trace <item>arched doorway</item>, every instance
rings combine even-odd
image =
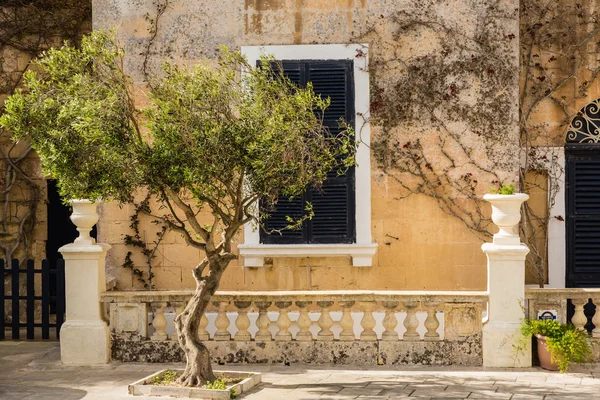
[[[600,287],[600,98],[582,108],[572,122],[567,132],[565,148],[566,174],[565,178],[566,186],[566,287]]]

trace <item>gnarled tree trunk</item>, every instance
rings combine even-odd
[[[198,338],[199,323],[212,297],[216,291],[222,274],[229,263],[230,259],[217,256],[213,259],[205,258],[199,265],[194,268],[194,276],[197,284],[195,292],[182,313],[175,318],[175,325],[180,345],[186,356],[186,367],[183,373],[178,379],[178,383],[184,386],[198,386],[203,384],[207,381],[215,381],[215,376],[212,370],[210,354],[208,350]],[[203,276],[202,272],[208,266],[208,273]]]

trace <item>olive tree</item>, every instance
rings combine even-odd
[[[188,245],[202,250],[206,256],[192,271],[197,286],[192,298],[175,321],[179,341],[188,362],[179,384],[194,386],[214,379],[208,349],[196,338],[199,322],[229,263],[237,258],[231,246],[245,224],[255,222],[259,226],[266,213],[258,214],[258,202],[263,210],[271,209],[280,197],[300,195],[308,186],[319,186],[333,168],[343,169],[353,163],[354,142],[350,128],[335,136],[322,125],[322,115],[330,100],[315,95],[310,86],[301,89],[282,76],[272,59],[264,58],[260,67],[251,66],[239,53],[223,50],[219,58],[188,68],[166,63],[161,75],[152,79],[147,90],[150,105],[142,109],[136,105],[131,82],[123,68],[123,52],[111,33],[96,32],[83,39],[80,49],[66,46],[46,52],[35,64],[35,71],[27,72],[23,88],[7,99],[0,125],[12,131],[16,140],[29,141],[39,154],[45,172],[57,179],[61,194],[66,198],[85,198],[129,202],[140,189],[151,192],[166,212],[158,215],[171,230],[181,233]],[[291,228],[302,222],[289,218]],[[201,219],[199,215],[211,215],[210,221]],[[310,218],[311,212],[308,206],[304,218]]]

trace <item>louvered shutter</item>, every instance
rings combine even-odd
[[[266,231],[270,232],[284,229],[290,223],[286,220],[288,216],[297,219],[302,217],[306,203],[306,194],[290,199],[284,196],[279,197],[275,210],[269,211],[269,217],[264,223]],[[304,223],[301,230],[284,230],[280,233],[274,232],[270,234],[261,231],[261,242],[273,244],[287,244],[304,243],[308,228]],[[275,72],[281,67],[284,73],[291,81],[300,86],[305,82],[305,67],[300,63],[286,61],[280,64],[271,66]]]
[[[600,283],[600,151],[583,153],[567,154],[567,265],[568,275],[567,284],[571,287],[597,287]]]
[[[301,231],[285,230],[281,235],[276,233],[271,235],[261,232],[261,242],[274,244],[295,243],[351,243],[355,241],[354,168],[350,168],[343,176],[338,176],[337,170],[331,171],[327,179],[319,190],[310,189],[302,196],[294,199],[280,198],[275,211],[270,213],[270,217],[265,223],[266,230],[283,228],[287,225],[286,216],[300,216],[307,201],[312,203],[315,216],[311,220],[305,221]],[[353,124],[354,114],[353,65],[351,60],[331,61],[285,61],[281,62],[285,76],[302,87],[311,81],[316,94],[331,98],[331,104],[325,112],[324,123],[334,135],[340,132],[339,121],[341,117],[348,123]]]
[[[320,191],[310,190],[309,199],[313,206],[314,216],[308,225],[309,243],[354,243],[354,221],[355,217],[354,198],[354,168],[350,168],[345,175],[338,176],[337,170],[330,171],[327,179],[323,184]],[[332,100],[324,115],[324,123],[329,129],[332,134],[338,134],[341,130],[339,126],[340,118],[344,119],[347,123],[352,123],[354,119],[354,101],[352,67],[352,61],[341,61],[337,62],[314,62],[309,65],[308,78],[312,83],[315,93]]]

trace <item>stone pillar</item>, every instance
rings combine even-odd
[[[64,364],[77,365],[101,364],[110,362],[110,334],[107,323],[103,320],[99,295],[106,290],[105,269],[105,256],[110,246],[106,244],[96,244],[94,239],[88,234],[99,219],[96,209],[97,204],[86,200],[73,200],[71,203],[73,207],[72,221],[77,227],[79,235],[72,244],[65,245],[59,249],[65,260],[66,304],[66,320],[60,331],[60,339],[61,359]]]
[[[501,230],[494,235],[493,243],[482,244],[482,250],[486,254],[488,262],[488,288],[489,296],[488,319],[483,328],[483,367],[531,367],[531,350],[528,345],[519,351],[515,350],[514,345],[519,346],[520,328],[524,316],[525,280],[525,258],[529,250],[520,240],[517,228],[521,217],[520,212],[521,204],[530,197],[525,194],[518,193],[511,195],[500,195],[488,194],[483,197],[492,204],[492,220]]]

